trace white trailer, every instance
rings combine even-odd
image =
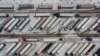
[[[53,16],[51,16],[48,18],[47,19],[42,25],[41,28],[45,28],[46,25],[52,20]]]
[[[56,53],[56,55],[65,54],[65,52],[73,45],[73,41],[72,43],[70,42],[68,43],[64,43],[64,44]]]
[[[74,14],[72,13],[60,13],[60,16],[74,16]]]
[[[54,42],[52,41],[58,41],[60,39],[56,38],[43,38],[43,41],[46,42],[52,42],[50,41]]]
[[[46,16],[50,16],[52,14],[48,13],[36,13],[35,16],[39,17],[43,16],[42,17]]]
[[[68,56],[69,55],[70,55],[75,48],[76,50],[76,48],[78,45],[78,43],[76,43],[66,52]]]
[[[27,19],[23,18],[21,19],[20,19],[19,24],[18,22],[16,26],[18,27]]]
[[[15,7],[11,4],[3,4],[1,5],[0,3],[0,9],[13,9]]]
[[[96,23],[89,29],[94,30],[95,30],[96,27],[99,26],[99,23]]]
[[[37,20],[33,22],[33,24],[29,27],[32,29],[40,22],[41,18],[39,18],[41,17],[37,18]]]
[[[93,17],[91,18],[82,26],[80,31],[83,32],[90,28],[98,19],[99,18],[95,18]]]
[[[36,47],[35,43],[34,45],[33,43],[32,45],[25,53],[26,56],[28,56]]]
[[[48,43],[45,43],[38,49],[37,54],[40,54],[44,49],[45,48],[47,47]]]
[[[41,27],[40,26],[48,19],[45,17],[43,18],[42,18],[38,24],[36,26],[37,29]]]
[[[20,53],[22,55],[30,48],[32,44],[30,43],[29,42],[26,46]]]
[[[7,56],[16,45],[18,43],[13,43],[5,52]]]
[[[20,52],[26,47],[27,43],[23,43],[17,50],[15,53],[18,55],[20,55]]]
[[[31,19],[26,19],[19,27],[19,28],[17,29],[22,30],[25,26],[30,20]]]
[[[37,42],[39,40],[37,39],[26,39],[27,42]]]
[[[0,45],[0,51],[7,45],[3,43],[2,43]]]
[[[9,53],[14,54],[17,49],[21,47],[22,43],[21,42],[19,43],[15,46],[15,48]]]
[[[4,30],[6,30],[15,20],[15,18],[11,18],[13,19],[11,20],[4,26]]]
[[[84,43],[79,43],[79,44],[76,49],[72,52],[73,55],[77,55],[78,53],[76,52],[78,52],[81,47],[82,49],[82,47]]]
[[[74,18],[74,21],[67,26],[67,28],[71,30],[72,29],[75,24],[76,26],[76,22],[79,20]]]
[[[9,32],[15,27],[13,26],[17,26],[16,25],[19,21],[19,19],[17,19],[13,22],[15,23],[13,23],[8,27],[7,32]]]
[[[2,41],[7,42],[9,43],[10,42],[19,42],[21,40],[17,38],[14,39],[5,39]]]
[[[87,22],[88,18],[83,18],[85,19],[81,22],[80,23],[77,27],[77,29],[79,29]]]
[[[95,44],[91,43],[90,43],[86,49],[82,52],[82,55],[85,55],[88,50]]]
[[[58,46],[58,43],[54,43],[51,47],[47,52],[49,55],[53,50],[54,49]]]
[[[53,23],[55,24],[52,24],[50,28],[53,29],[54,29],[55,25],[56,26],[59,22],[60,24],[61,18],[59,18]]]
[[[93,38],[93,41],[100,41],[100,39],[98,38]]]
[[[88,47],[87,46],[90,44],[88,43],[84,43],[83,47],[78,51],[78,55],[81,55],[84,49]]]
[[[70,18],[61,26],[66,27],[67,26],[74,21],[72,18]]]
[[[55,54],[56,54],[56,53],[63,45],[63,43],[59,43],[59,45],[50,53]]]
[[[5,17],[6,15],[6,13],[0,13],[1,18],[2,17]]]
[[[49,24],[45,27],[49,28],[53,25],[51,24],[55,24],[54,23],[57,19],[57,17],[56,17],[52,18],[53,19],[49,22],[51,23],[47,23]]]

